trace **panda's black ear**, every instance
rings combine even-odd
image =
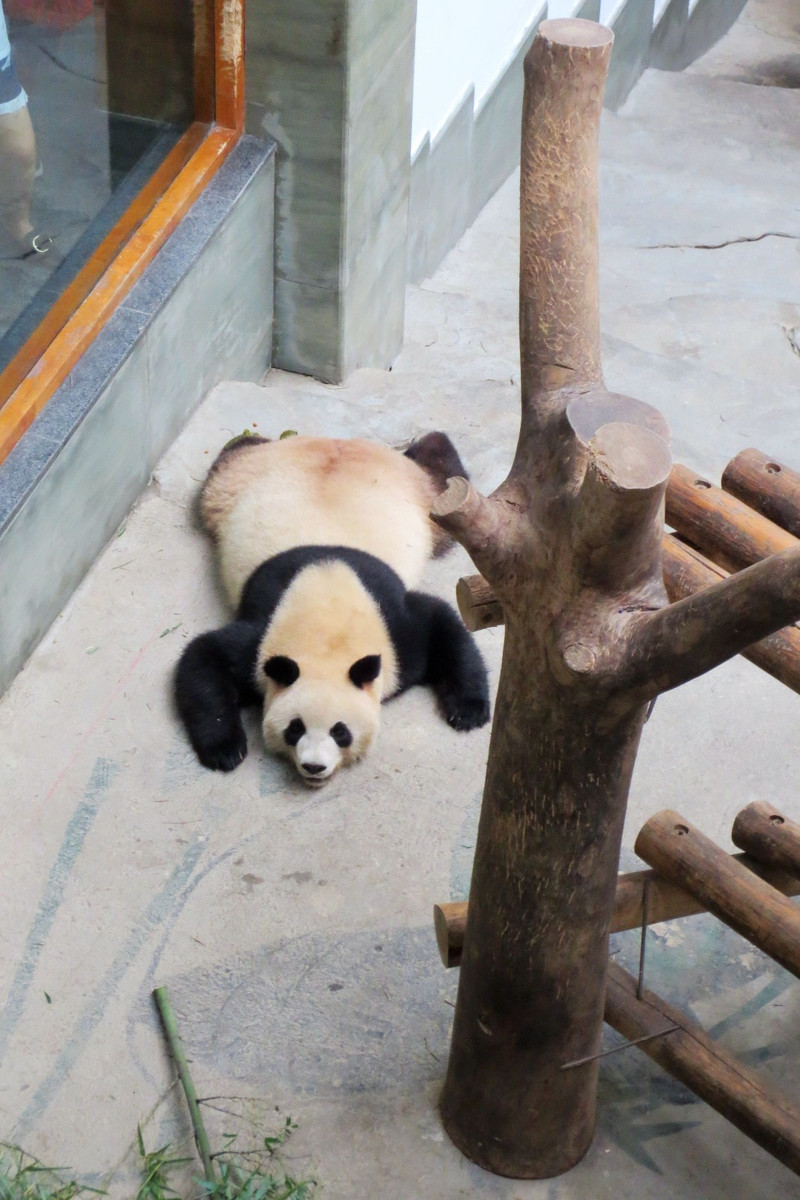
[[[298,679],[300,672],[298,665],[294,660],[287,656],[277,655],[270,658],[264,663],[264,671],[266,676],[281,686],[288,687]]]
[[[362,688],[366,685],[373,682],[379,675],[381,668],[381,658],[379,654],[365,656],[358,660],[350,667],[349,678],[356,687]]]

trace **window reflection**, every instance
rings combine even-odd
[[[213,86],[208,58],[213,0],[0,0],[0,373],[46,317],[66,294],[62,325],[81,298],[70,286],[111,232],[125,224],[125,212],[195,119],[209,121]],[[87,280],[87,291],[97,275]]]

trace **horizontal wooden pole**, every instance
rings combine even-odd
[[[730,461],[723,476],[723,490],[679,463],[671,471],[667,491],[667,520],[691,546],[666,533],[663,540],[665,585],[673,601],[700,590],[728,573],[798,545],[800,529],[800,474],[767,458],[760,451],[748,450]],[[478,574],[459,579],[455,596],[466,627],[473,631],[504,624],[502,606],[488,583]],[[785,649],[793,651],[795,640],[800,644],[800,630]],[[693,547],[698,547],[693,568],[688,561]],[[758,663],[771,673],[779,675],[771,666]],[[777,644],[774,652],[781,657]]]
[[[637,854],[663,877],[690,893],[707,909],[795,975],[800,977],[800,911],[784,894],[749,871],[675,811],[664,810],[648,820],[639,833],[634,847]]]
[[[759,801],[753,803],[739,813],[733,825],[732,840],[739,848],[756,857],[761,861],[800,876],[800,825],[785,816],[767,803]]]
[[[640,927],[642,923],[645,892],[647,892],[647,910],[648,926],[664,921],[698,914],[708,911],[707,906],[683,887],[670,882],[651,869],[619,875],[610,931],[613,933]],[[434,904],[434,925],[439,952],[444,966],[449,968],[460,965],[468,912],[468,901]],[[729,856],[732,860],[786,896],[800,895],[800,878],[795,878],[780,869],[760,862],[745,854]]]
[[[666,521],[682,536],[727,570],[738,570],[772,555],[797,546],[800,542],[787,531],[683,465],[674,464],[669,478],[666,496]]]
[[[746,449],[729,462],[722,476],[722,488],[762,515],[794,535],[800,537],[800,473],[755,449]]]
[[[637,999],[637,981],[612,960],[609,964],[604,1020],[628,1040],[646,1038],[639,1048],[749,1137],[795,1173],[800,1174],[800,1110],[713,1040],[692,1020],[647,989]],[[657,1035],[671,1025],[679,1027],[662,1036]]]

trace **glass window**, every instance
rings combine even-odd
[[[43,348],[61,328],[198,145],[214,115],[214,0],[0,0],[0,407]]]

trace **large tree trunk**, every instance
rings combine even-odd
[[[502,604],[507,630],[476,851],[450,1059],[441,1104],[443,1123],[455,1143],[476,1163],[502,1175],[535,1178],[561,1174],[581,1158],[593,1138],[597,1064],[561,1068],[598,1050],[603,1015],[608,939],[627,796],[646,705],[657,693],[694,677],[800,614],[800,553],[794,550],[667,608],[661,570],[664,493],[670,467],[666,423],[649,405],[604,391],[600,370],[597,289],[597,134],[612,34],[589,21],[544,21],[526,61],[521,188],[520,332],[522,365],[522,413],[518,446],[509,477],[488,500],[464,480],[452,480],[433,514],[464,545]]]

